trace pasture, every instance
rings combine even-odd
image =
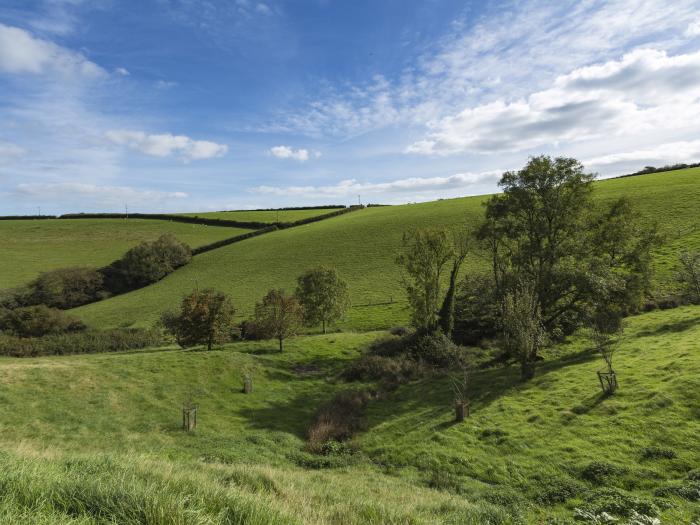
[[[301,209],[279,210],[242,210],[190,213],[184,213],[180,215],[210,219],[228,220],[246,222],[257,222],[273,224],[278,222],[287,223],[318,216],[330,213],[338,210],[340,208],[321,208],[317,209]]]
[[[268,234],[197,256],[191,263],[154,285],[105,301],[76,309],[75,313],[93,326],[148,325],[155,321],[166,306],[174,304],[197,283],[204,287],[213,287],[231,294],[241,316],[250,315],[255,304],[270,287],[282,287],[293,291],[296,277],[309,267],[320,264],[334,265],[349,285],[353,305],[341,327],[345,329],[367,330],[382,329],[407,322],[406,304],[395,258],[403,233],[412,228],[429,226],[474,229],[482,218],[484,197],[480,196],[400,206],[369,208],[319,222]],[[700,215],[697,204],[700,200],[700,168],[595,182],[594,196],[602,204],[623,196],[630,198],[643,217],[646,224],[656,223],[665,240],[654,259],[656,285],[663,291],[673,289],[672,281],[678,253],[682,249],[700,248]],[[475,248],[464,267],[464,272],[485,271],[489,261]]]

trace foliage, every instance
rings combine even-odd
[[[120,259],[112,264],[104,270],[106,288],[113,293],[121,293],[156,282],[176,269],[188,263],[191,258],[191,249],[171,234],[164,234],[154,241],[142,243],[131,249]]]
[[[288,338],[297,335],[303,321],[303,311],[296,297],[286,294],[282,289],[271,289],[256,307],[254,323],[258,334],[270,338],[276,338],[279,342],[279,350],[283,352],[283,341]]]
[[[96,330],[89,330],[78,332],[70,332],[46,335],[41,337],[22,338],[8,335],[0,335],[0,355],[16,357],[32,357],[57,355],[106,353],[141,349],[162,344],[162,337],[156,329],[130,328],[118,328],[120,329]]]
[[[348,284],[338,275],[337,269],[330,267],[320,266],[303,274],[297,278],[296,296],[303,309],[305,323],[312,327],[321,323],[325,334],[327,323],[335,322],[341,318],[349,306]]]
[[[360,425],[362,412],[369,402],[377,396],[374,392],[364,389],[351,389],[338,392],[333,398],[319,407],[314,416],[308,431],[309,448],[313,451],[320,452],[326,448],[329,441],[344,441],[350,438]]]
[[[466,356],[465,350],[452,342],[442,331],[438,331],[418,336],[415,340],[410,343],[408,349],[409,354],[415,359],[426,363],[437,368],[449,368],[462,366],[465,362]]]
[[[26,299],[28,304],[44,304],[51,307],[66,309],[82,305],[104,298],[106,294],[103,289],[103,276],[98,270],[91,268],[74,267],[58,269],[43,273],[29,285],[28,295]]]
[[[517,357],[521,364],[521,379],[530,380],[535,374],[534,365],[538,352],[545,342],[545,334],[541,318],[540,307],[537,294],[533,285],[529,283],[521,283],[514,288],[512,292],[506,293],[503,304],[502,325],[504,346],[511,355]]]
[[[489,251],[496,296],[503,297],[524,278],[532,283],[542,317],[542,324],[551,335],[559,331],[570,333],[583,322],[589,302],[603,291],[624,311],[634,311],[641,303],[641,297],[649,288],[651,268],[650,252],[659,240],[653,228],[642,229],[640,220],[627,199],[614,200],[602,213],[593,213],[593,176],[584,172],[582,164],[574,159],[542,157],[533,157],[521,171],[504,173],[500,182],[503,193],[491,197],[486,206],[486,219],[479,231],[479,236]]]
[[[678,263],[677,278],[681,286],[683,294],[687,301],[694,304],[700,304],[700,252],[696,251],[684,251],[680,253]]]
[[[162,317],[162,322],[165,327],[176,339],[179,345],[184,348],[205,344],[210,351],[213,345],[224,343],[231,340],[233,327],[233,317],[236,311],[231,300],[226,294],[212,289],[196,289],[182,299],[180,313],[166,312]]]
[[[499,324],[501,313],[501,299],[497,296],[495,286],[492,277],[484,274],[467,274],[464,279],[459,285],[456,298],[455,323],[453,338],[457,343],[465,345],[476,345],[485,339],[494,338],[499,334]]]
[[[42,305],[35,306],[21,307],[12,310],[6,309],[0,311],[0,333],[24,338],[45,336],[46,335],[81,331],[87,327],[77,318],[62,311]]]

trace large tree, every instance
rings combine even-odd
[[[338,320],[343,316],[349,305],[349,296],[347,283],[339,276],[337,270],[331,267],[321,266],[307,271],[297,278],[296,296],[303,309],[305,323],[310,326],[322,325],[323,332],[325,335],[327,324]]]
[[[279,349],[282,353],[284,340],[297,334],[303,320],[303,311],[296,297],[286,294],[282,289],[271,289],[255,308],[255,325],[260,334],[264,337],[277,339],[279,343]]]
[[[167,330],[174,335],[179,345],[185,348],[205,344],[208,350],[212,349],[213,344],[220,344],[229,341],[231,337],[235,309],[230,298],[224,293],[211,289],[196,289],[183,298],[179,313],[166,312],[162,317],[162,321]]]
[[[616,287],[615,299],[627,310],[633,309],[649,285],[649,251],[656,237],[652,230],[644,229],[627,201],[622,200],[614,202],[601,212],[592,199],[593,175],[585,173],[582,164],[572,158],[532,157],[522,170],[504,173],[500,183],[503,192],[490,198],[486,206],[486,218],[477,235],[485,242],[490,255],[495,296],[503,299],[517,283],[527,281],[534,289],[543,323],[548,331],[570,331],[584,321],[592,298],[600,294],[601,288]]]
[[[528,282],[519,282],[505,296],[503,302],[502,328],[504,345],[510,354],[518,358],[521,365],[521,377],[525,382],[535,376],[535,364],[538,351],[545,341],[545,332],[541,322],[540,308],[534,286]]]

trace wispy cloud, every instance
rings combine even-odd
[[[276,158],[285,159],[291,159],[303,162],[309,160],[310,156],[309,150],[303,148],[295,149],[293,147],[282,145],[270,147],[269,153]],[[320,152],[316,151],[312,155],[317,158],[321,156]]]
[[[387,182],[360,182],[354,179],[343,180],[336,184],[321,186],[259,186],[251,189],[252,192],[282,196],[298,196],[310,198],[325,196],[330,197],[354,196],[359,193],[381,193],[388,194],[396,192],[429,192],[468,188],[481,182],[497,180],[501,173],[500,171],[491,171],[482,173],[462,173],[444,177],[415,177],[395,180]]]
[[[207,159],[224,156],[227,152],[229,146],[205,140],[195,140],[183,135],[173,135],[169,133],[159,134],[147,134],[143,131],[125,130],[111,130],[106,133],[106,138],[113,143],[119,145],[124,145],[148,155],[156,157],[165,157],[176,155],[183,160],[188,161]]]
[[[622,164],[635,163],[639,166],[646,165],[654,165],[658,166],[667,164],[696,162],[700,162],[700,140],[692,141],[681,141],[663,144],[654,147],[610,154],[591,158],[583,162],[587,166],[593,167],[608,166]]]
[[[17,145],[12,143],[0,141],[0,164],[3,164],[19,158],[27,152],[24,149]]]

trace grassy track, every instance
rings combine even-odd
[[[35,503],[49,517],[42,523],[65,523],[102,513],[105,520],[128,501],[134,511],[170,513],[187,523],[293,523],[291,516],[303,523],[543,523],[549,516],[571,516],[575,507],[598,504],[611,493],[637,505],[660,505],[663,524],[688,523],[699,517],[696,504],[679,498],[654,498],[655,489],[680,484],[691,469],[700,467],[700,347],[700,306],[644,314],[628,320],[628,337],[615,357],[621,389],[613,398],[601,399],[595,373],[603,362],[578,339],[549,351],[533,383],[519,384],[516,367],[478,372],[473,376],[471,417],[462,425],[452,425],[451,392],[448,380],[425,379],[408,385],[369,406],[364,430],[355,440],[360,452],[352,456],[316,457],[302,451],[304,430],[318,404],[346,385],[335,377],[343,364],[357,355],[378,333],[313,336],[295,339],[281,355],[272,342],[238,343],[213,352],[169,350],[126,354],[73,356],[24,359],[0,358],[0,449],[13,452],[0,456],[0,516],[12,516],[3,523],[26,523],[18,517]],[[179,429],[181,401],[191,393],[200,405],[197,431],[186,434]],[[593,484],[583,474],[594,460],[613,470]],[[254,369],[255,389],[251,396],[240,393],[242,367]],[[216,517],[222,508],[233,505],[247,519],[226,521]],[[672,450],[676,458],[644,457],[649,446]],[[569,489],[573,491],[566,503],[555,499]],[[176,523],[155,517],[147,523]]]
[[[353,306],[342,326],[349,329],[378,329],[408,322],[404,299],[394,260],[403,232],[414,227],[437,226],[474,228],[482,217],[484,197],[471,197],[418,204],[365,209],[316,223],[268,234],[198,256],[193,262],[152,286],[79,309],[75,312],[94,326],[114,326],[122,323],[151,324],[167,306],[174,304],[196,283],[221,289],[232,295],[242,315],[249,315],[255,302],[272,286],[293,289],[296,276],[311,266],[322,263],[335,265],[349,284]],[[700,248],[700,214],[696,208],[700,198],[700,168],[598,182],[595,187],[596,198],[602,203],[627,195],[649,223],[657,222],[667,241],[656,255],[657,280],[663,288],[672,275],[678,251],[686,247]],[[473,256],[466,262],[465,271],[484,269],[487,262],[483,257]]]
[[[0,260],[0,290],[25,283],[44,271],[67,266],[99,266],[107,264],[117,259],[130,248],[145,240],[153,240],[163,233],[170,232],[191,246],[195,247],[244,233],[250,230],[206,226],[154,220],[130,219],[50,219],[46,220],[22,220],[0,221],[0,242],[2,246],[2,256]]]
[[[256,222],[271,223],[280,222],[292,222],[329,213],[337,210],[337,208],[329,208],[327,209],[285,210],[273,210],[251,211],[244,210],[194,213],[186,213],[181,215],[211,219],[220,219],[247,222],[245,221]]]

